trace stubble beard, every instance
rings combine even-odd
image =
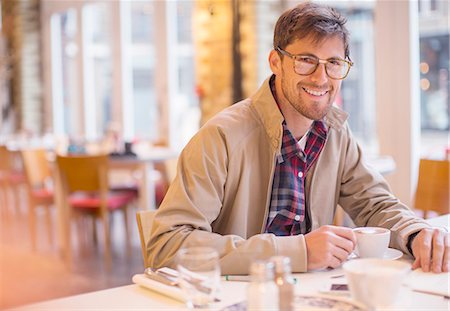
[[[322,103],[318,101],[312,101],[309,104],[304,101],[300,95],[301,89],[301,85],[297,84],[295,89],[296,93],[289,91],[289,87],[287,85],[285,77],[283,72],[281,80],[281,87],[284,97],[291,106],[299,113],[305,117],[311,120],[317,121],[323,119],[328,113],[332,106],[334,100],[334,96],[332,97],[330,96],[327,103],[325,107],[321,108]],[[332,89],[330,89],[329,94],[331,93]]]

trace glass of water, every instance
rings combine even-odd
[[[215,249],[207,247],[189,247],[180,250],[177,257],[177,269],[179,273],[179,284],[186,297],[187,306],[190,308],[198,308],[207,307],[209,303],[213,302],[217,295],[220,285],[220,276],[219,255]]]

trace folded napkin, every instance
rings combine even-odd
[[[179,287],[175,286],[170,286],[150,279],[143,274],[135,274],[132,278],[133,283],[137,284],[151,290],[179,301],[184,302],[186,301],[185,295],[183,291]]]
[[[441,273],[423,272],[422,269],[416,269],[410,273],[404,283],[413,290],[421,291],[426,292],[433,294],[437,294],[443,296],[450,296],[450,287],[449,283],[450,279],[450,273]]]

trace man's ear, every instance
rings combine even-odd
[[[282,68],[281,69],[282,64],[280,55],[279,54],[276,50],[272,50],[269,55],[269,63],[271,70],[273,74],[277,75],[281,74]]]

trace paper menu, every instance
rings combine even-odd
[[[410,273],[404,283],[406,285],[414,290],[427,291],[427,292],[439,294],[445,296],[450,296],[450,273],[441,273],[423,272],[422,269],[416,269]]]

